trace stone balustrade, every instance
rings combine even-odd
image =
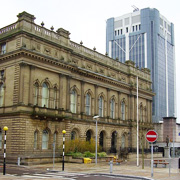
[[[151,80],[150,73],[149,73],[145,70],[141,70],[137,69],[134,65],[130,65],[127,63],[124,64],[117,61],[109,57],[97,52],[95,49],[92,50],[86,47],[81,44],[78,44],[74,42],[69,40],[69,32],[61,28],[57,30],[57,33],[52,30],[47,29],[43,26],[38,25],[33,22],[27,21],[25,17],[23,20],[22,16],[17,22],[5,27],[0,29],[0,36],[3,35],[11,33],[11,31],[18,30],[22,30],[36,35],[59,44],[67,47],[73,50],[74,51],[84,55],[93,59],[98,63],[98,62],[117,70],[120,70],[126,73],[126,72],[131,74],[134,76],[138,76],[141,78],[148,79],[149,81]]]

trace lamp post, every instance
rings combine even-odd
[[[3,129],[5,131],[4,142],[4,156],[3,169],[3,175],[7,174],[6,173],[6,132],[8,129],[7,125],[6,127],[5,125]]]
[[[66,131],[64,130],[62,131],[63,135],[63,154],[62,167],[62,171],[64,171],[64,156],[65,142],[65,137]]]
[[[95,143],[96,141],[95,152],[95,164],[97,164],[97,119],[99,118],[98,114],[97,116],[95,116],[92,118],[96,120],[96,140]]]
[[[137,77],[137,166],[139,166],[139,124],[138,111],[138,75]]]

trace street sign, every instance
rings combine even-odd
[[[147,141],[152,143],[156,141],[158,137],[158,133],[157,135],[156,131],[152,130],[149,130],[146,135],[146,137]]]
[[[151,130],[150,130],[146,133],[146,137],[147,141],[151,143],[151,177],[153,177],[153,141],[154,143],[157,139],[158,135],[156,132],[157,131]]]

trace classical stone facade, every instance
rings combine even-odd
[[[98,125],[98,142],[103,148],[107,152],[119,151],[124,148],[136,149],[137,119],[137,83],[137,75],[139,88],[138,95],[139,129],[140,149],[141,147],[141,141],[146,131],[152,128],[152,100],[153,94],[151,88],[150,71],[147,69],[138,70],[130,60],[123,64],[97,52],[95,48],[92,50],[84,47],[82,42],[78,44],[70,40],[69,36],[69,32],[61,28],[55,32],[53,27],[49,30],[45,28],[43,22],[40,27],[34,23],[35,17],[25,12],[18,14],[18,21],[6,27],[0,29],[0,70],[1,74],[0,85],[0,154],[3,155],[3,127],[8,125],[7,140],[7,157],[18,158],[52,157],[53,148],[53,141],[56,145],[56,152],[59,157],[60,153],[59,148],[62,144],[62,130],[66,129],[66,140],[70,139],[79,138],[83,140],[88,140],[95,137],[95,123],[94,116],[99,114]],[[145,140],[145,148],[148,148],[148,144]]]

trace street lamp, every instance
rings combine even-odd
[[[64,130],[62,131],[63,135],[63,154],[62,167],[62,171],[64,171],[64,156],[65,142],[65,137],[66,131]]]
[[[3,175],[7,174],[6,173],[6,132],[8,129],[7,125],[6,127],[5,125],[3,129],[5,131],[4,142],[4,157],[3,170]]]
[[[95,162],[97,165],[97,121],[99,117],[98,115],[97,115],[92,118],[96,120],[96,141],[95,154]]]
[[[139,166],[139,121],[138,108],[138,75],[137,77],[137,166]]]

